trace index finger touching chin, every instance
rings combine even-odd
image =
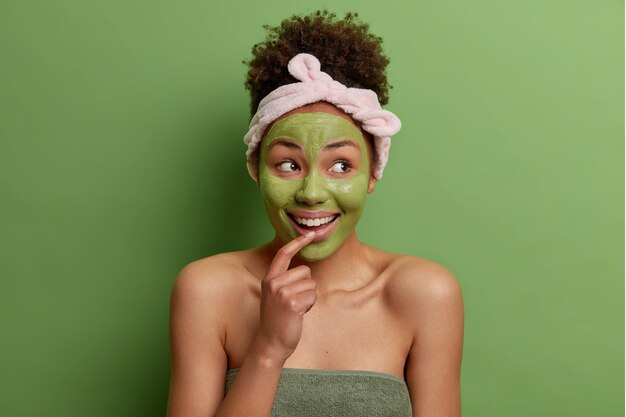
[[[272,276],[285,271],[288,269],[291,259],[305,246],[310,243],[315,235],[315,232],[312,231],[304,235],[301,235],[286,244],[278,250],[271,264],[267,275]]]

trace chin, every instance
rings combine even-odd
[[[301,250],[298,254],[298,256],[306,261],[311,262],[320,261],[329,257],[336,252],[337,248],[330,248],[313,244],[309,244]]]

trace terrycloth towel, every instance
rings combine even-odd
[[[324,370],[293,368],[283,368],[271,413],[271,417],[412,417],[412,411],[409,393],[405,381],[393,375],[378,372],[345,370]],[[226,378],[225,396],[233,383],[240,368],[235,368],[228,371]]]
[[[292,76],[301,81],[278,87],[261,100],[256,113],[250,123],[249,130],[244,138],[244,142],[249,146],[246,153],[248,170],[251,177],[257,181],[255,161],[251,157],[258,146],[267,127],[280,116],[290,111],[305,105],[321,101],[325,101],[335,105],[360,123],[362,129],[374,136],[374,142],[378,157],[378,163],[374,170],[374,178],[380,179],[388,159],[391,136],[400,131],[401,123],[398,117],[390,111],[382,109],[375,92],[369,89],[349,88],[334,79],[329,75],[321,70],[321,64],[315,56],[305,53],[300,53],[291,59],[288,64],[288,70]]]

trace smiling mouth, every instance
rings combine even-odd
[[[307,217],[298,217],[291,213],[287,213],[291,220],[299,227],[305,230],[314,230],[312,231],[320,230],[328,226],[334,222],[339,216],[339,214],[335,214],[330,216],[313,218]]]
[[[286,213],[289,220],[295,231],[300,235],[305,234],[311,231],[315,231],[315,236],[313,239],[312,243],[318,243],[329,237],[339,222],[338,220],[342,215],[339,213],[329,213],[329,212],[317,214],[297,213]],[[327,214],[327,216],[321,216],[321,214]]]

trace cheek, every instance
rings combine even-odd
[[[267,175],[262,178],[260,189],[265,203],[271,207],[277,208],[281,208],[292,201],[293,201],[294,196],[298,189],[298,181],[288,181],[279,179],[270,175]]]
[[[362,210],[367,196],[368,178],[366,175],[359,175],[348,180],[337,181],[331,184],[331,189],[335,199],[344,212],[358,212]]]

